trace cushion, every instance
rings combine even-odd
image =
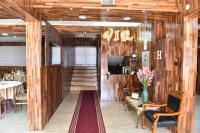
[[[180,103],[180,99],[174,96],[170,95],[168,96],[167,107],[169,108],[175,112],[178,112],[179,110]]]
[[[157,126],[160,127],[176,127],[177,125],[177,117],[173,116],[161,116],[158,121]],[[144,114],[149,121],[149,123],[150,121],[152,125],[154,121],[155,120],[153,116],[155,113],[166,113],[162,111],[152,110],[146,110],[148,111],[144,111]]]

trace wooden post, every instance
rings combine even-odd
[[[194,119],[195,97],[196,81],[197,67],[197,51],[198,43],[197,45],[198,29],[197,27],[198,23],[198,17],[193,17],[188,16],[184,17],[184,35],[183,54],[183,89],[187,95],[186,94],[185,105],[184,110],[182,114],[181,133],[193,133]]]
[[[39,130],[43,130],[41,129],[45,126],[44,125],[42,121],[42,99],[41,80],[41,70],[40,72],[41,64],[41,47],[42,29],[41,20],[38,20],[34,18],[29,16],[26,20],[26,56],[27,78],[28,98],[28,112],[29,126],[29,130],[34,130],[32,131]]]

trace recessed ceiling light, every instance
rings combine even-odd
[[[185,9],[188,10],[190,9],[190,4],[188,2],[185,6]]]
[[[78,18],[82,20],[88,19],[87,18],[87,16],[83,15],[80,15]]]
[[[127,16],[122,18],[124,19],[122,20],[126,21],[131,20],[131,17]]]
[[[68,9],[71,11],[74,9],[72,7]]]
[[[9,35],[6,33],[1,33],[1,35],[5,36]]]

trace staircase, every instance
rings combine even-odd
[[[70,91],[74,91],[89,90],[97,90],[97,68],[95,67],[87,67],[77,66],[75,67],[74,67],[72,80],[71,82]]]

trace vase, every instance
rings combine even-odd
[[[147,103],[148,101],[149,96],[148,92],[148,88],[144,88],[143,91],[142,97],[143,103]]]

